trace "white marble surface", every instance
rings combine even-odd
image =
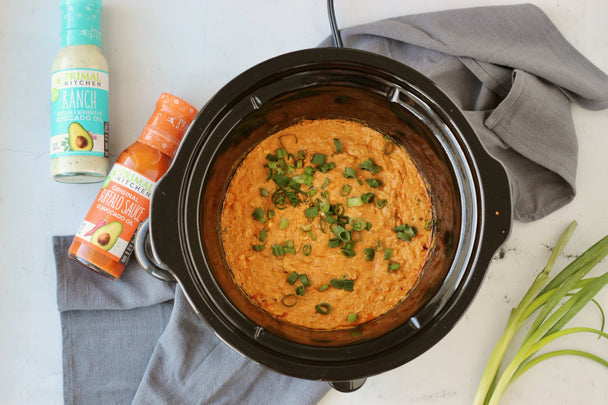
[[[59,317],[56,309],[54,261],[51,250],[51,235],[74,233],[100,185],[68,185],[56,183],[50,179],[48,144],[50,111],[49,92],[50,65],[59,46],[59,1],[0,0],[0,404],[62,404],[61,347]],[[102,18],[103,48],[110,64],[111,78],[110,112],[112,129],[110,151],[112,160],[137,137],[161,91],[172,92],[199,107],[231,78],[256,63],[285,52],[314,46],[329,34],[324,0],[288,1],[271,0],[173,1],[105,0]],[[577,196],[571,204],[537,223],[514,225],[502,259],[495,259],[475,300],[458,324],[441,342],[416,359],[392,371],[370,378],[361,390],[351,394],[328,393],[321,405],[358,404],[470,404],[490,350],[500,335],[512,306],[519,300],[538,270],[542,267],[556,238],[573,218],[580,226],[564,255],[579,252],[608,232],[608,160],[608,111],[592,112],[574,107],[574,117],[580,145]],[[608,370],[592,362],[566,356],[537,366],[508,389],[503,404],[608,404]],[[608,2],[604,0],[532,0],[543,9],[572,44],[604,71],[608,71]],[[513,1],[441,0],[418,2],[391,0],[336,0],[337,17],[340,27],[368,22],[386,17],[458,7],[517,3]],[[608,359],[608,342],[591,337],[576,337],[553,346],[585,348]],[[599,325],[597,312],[589,307],[576,322]],[[608,306],[608,289],[599,294],[598,300]],[[608,270],[608,263],[601,263],[601,270]]]

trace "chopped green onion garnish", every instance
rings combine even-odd
[[[344,280],[340,279],[331,279],[329,285],[333,287],[338,289],[342,289],[343,287]]]
[[[278,159],[276,156],[271,154],[267,154],[266,158],[267,160],[272,162],[276,162]]]
[[[269,211],[268,209],[267,215],[268,219],[272,219],[274,217],[275,213],[275,211],[271,209]]]
[[[273,254],[274,256],[279,257],[284,256],[285,253],[282,245],[272,245]]]
[[[297,304],[297,296],[294,294],[288,294],[283,297],[281,301],[286,307],[291,307]]]
[[[383,182],[379,179],[375,179],[371,178],[365,180],[368,185],[373,188],[383,187]]]
[[[356,170],[348,167],[345,167],[344,172],[344,174],[343,174],[345,178],[356,178]]]
[[[297,272],[293,271],[287,278],[286,281],[291,285],[293,285],[294,284],[297,279],[298,281],[298,276]]]
[[[366,228],[366,223],[364,220],[360,219],[352,219],[350,220],[351,224],[351,227],[356,231],[361,231]]]
[[[308,195],[309,197],[313,197],[317,193],[317,189],[313,187],[308,190]]]
[[[376,251],[379,251],[385,248],[382,241],[380,240],[379,239],[374,247],[375,252]]]
[[[341,243],[340,239],[338,238],[330,238],[328,242],[328,246],[331,248],[339,247]]]
[[[350,249],[341,249],[341,253],[346,257],[353,257],[357,254],[356,253],[354,250]]]
[[[319,166],[318,165],[319,170],[323,173],[325,173],[330,170],[336,167],[335,163],[334,162],[330,162],[328,163],[323,164]]]
[[[367,222],[366,224],[366,228],[365,226],[366,230],[370,231],[369,230],[372,228],[372,224],[371,222]]]
[[[357,196],[355,197],[348,198],[347,197],[346,202],[347,207],[355,207],[363,205],[364,203],[361,196]]]
[[[384,252],[384,260],[389,260],[391,258],[392,254],[392,248],[386,248]]]
[[[386,199],[380,199],[375,201],[375,204],[378,209],[382,209],[384,207],[388,204],[388,200]]]
[[[264,210],[260,207],[258,207],[253,211],[252,216],[257,220],[263,223],[267,222],[266,221]]]
[[[365,258],[367,261],[371,261],[374,259],[375,251],[373,248],[365,248],[364,253],[365,251]]]
[[[281,173],[276,172],[273,176],[273,179],[277,185],[284,188],[288,187],[290,181],[289,177]]]
[[[297,157],[300,161],[301,160],[305,159],[306,155],[304,151],[302,150],[301,150],[297,152]]]
[[[318,165],[322,165],[324,164],[326,160],[326,154],[314,153],[311,160],[312,163]]]
[[[292,241],[291,240],[287,240],[283,246],[283,249],[284,253],[296,253],[294,245]]]
[[[266,189],[262,188],[260,188],[260,193],[262,197],[266,197],[270,194],[269,193]]]
[[[329,284],[324,284],[319,287],[319,291],[322,292],[328,289],[329,288]]]
[[[358,314],[356,313],[350,313],[352,314],[348,314],[347,319],[348,322],[352,322],[351,323],[356,321],[358,317]]]
[[[371,158],[367,158],[364,162],[359,165],[359,167],[363,170],[367,170],[373,173],[379,173],[381,170],[379,166],[374,164]]]
[[[383,149],[383,151],[385,155],[389,155],[394,149],[395,148],[395,144],[391,141],[387,139]]]
[[[264,242],[266,238],[267,234],[267,230],[266,229],[262,229],[260,232],[259,237],[258,237],[260,241]]]
[[[316,241],[317,239],[317,237],[315,233],[311,231],[309,233],[308,231],[308,236],[312,241]]]
[[[343,290],[348,291],[354,291],[354,280],[350,279],[344,279],[346,280],[341,280],[343,281],[342,286]]]
[[[347,184],[346,184],[342,186],[339,192],[341,194],[339,195],[345,196],[349,195],[351,191],[351,186]]]
[[[261,244],[257,244],[252,246],[254,251],[259,251],[263,250],[265,246]]]
[[[304,286],[299,286],[297,287],[296,287],[295,291],[297,295],[304,296],[306,291]]]
[[[329,185],[330,181],[329,177],[326,177],[321,187],[323,189],[324,189]]]
[[[287,153],[285,149],[284,148],[280,148],[275,150],[276,157],[279,159],[283,158],[287,156]]]
[[[315,306],[316,311],[321,314],[323,315],[327,315],[331,310],[331,305],[327,303],[320,303]]]
[[[305,212],[306,219],[307,218],[310,219],[313,219],[318,215],[319,211],[319,207],[315,206],[305,209]]]
[[[400,268],[400,264],[397,262],[390,260],[392,261],[389,261],[387,272],[392,273]]]
[[[336,154],[337,152],[338,154],[342,153],[342,146],[340,140],[337,138],[335,138],[333,139],[336,150]]]
[[[365,193],[361,195],[361,198],[364,203],[370,203],[374,202],[375,194],[373,193]]]
[[[286,229],[289,225],[289,220],[286,218],[282,218],[279,224],[279,227],[282,229]]]
[[[339,225],[338,225],[331,227],[331,230],[341,241],[346,242],[350,241],[351,235],[349,231],[348,231],[343,227]]]
[[[413,236],[414,238],[417,234],[417,228],[412,226],[409,226],[408,224],[404,224],[399,226],[394,227],[393,231],[397,233],[397,238],[410,242]]]
[[[425,230],[429,230],[431,229],[433,224],[433,220],[431,219],[430,219],[425,223],[424,228]]]
[[[310,244],[307,244],[303,246],[302,252],[305,256],[309,256],[311,254],[312,250],[312,248]]]
[[[303,274],[299,274],[298,277],[303,286],[307,287],[311,286],[311,284],[306,274],[302,273]]]

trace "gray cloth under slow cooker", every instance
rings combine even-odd
[[[515,218],[522,221],[536,220],[567,204],[574,198],[577,161],[577,141],[570,106],[570,99],[586,109],[598,110],[608,108],[608,77],[567,42],[543,12],[533,4],[512,6],[463,9],[394,18],[341,30],[344,46],[386,55],[414,68],[432,79],[462,109],[488,151],[506,166],[511,181]],[[331,46],[333,41],[329,37],[320,46]]]
[[[346,46],[366,49],[393,57],[428,75],[463,108],[489,151],[508,167],[517,192],[516,218],[532,221],[569,202],[574,195],[577,150],[569,99],[587,108],[599,109],[608,107],[608,78],[568,44],[542,12],[532,5],[457,10],[398,18],[343,30]],[[250,362],[223,344],[195,314],[175,284],[162,282],[150,276],[133,260],[119,281],[113,282],[98,275],[66,257],[72,237],[53,237],[57,271],[57,296],[62,325],[64,385],[65,404],[313,404],[329,389],[327,384],[283,376]]]

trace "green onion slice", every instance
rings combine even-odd
[[[260,207],[258,207],[253,211],[252,215],[254,218],[262,223],[265,223],[266,221],[264,210]]]
[[[375,198],[375,194],[373,193],[365,193],[361,195],[361,198],[364,203],[373,203]]]
[[[374,164],[374,163],[371,158],[367,158],[364,162],[359,165],[359,166],[362,170],[366,170],[371,172],[374,173],[379,173],[381,170],[380,166]]]
[[[283,305],[284,305],[287,307],[292,307],[296,305],[298,300],[296,295],[294,294],[288,294],[284,296],[281,301]]]
[[[383,182],[379,179],[371,178],[369,178],[365,180],[368,185],[373,188],[383,187]]]
[[[319,207],[315,206],[305,209],[305,214],[306,218],[310,219],[314,219],[319,213]]]
[[[346,184],[342,186],[339,192],[341,196],[347,196],[350,194],[351,190],[351,186],[347,184]]]
[[[279,224],[279,227],[282,229],[286,229],[289,225],[289,220],[286,218],[282,218]]]
[[[317,165],[321,165],[325,164],[326,158],[326,154],[314,153],[311,160],[312,163]]]
[[[347,198],[346,201],[346,206],[350,208],[351,207],[355,207],[363,205],[364,203],[361,196],[357,196],[355,197]]]
[[[300,281],[304,287],[308,287],[312,285],[311,284],[306,274],[304,273],[300,274],[299,273],[298,277]]]
[[[266,229],[262,229],[258,237],[260,241],[264,242],[266,238],[267,234],[267,230]]]
[[[329,177],[326,177],[321,187],[323,189],[324,189],[329,185],[330,181]]]
[[[425,223],[424,228],[426,230],[430,230],[432,228],[433,224],[433,220],[431,219],[430,219]]]
[[[388,264],[387,272],[392,273],[394,272],[400,268],[400,264],[397,262],[390,260]]]
[[[356,321],[358,317],[358,314],[356,313],[349,313],[347,317],[347,321],[351,323]]]
[[[326,315],[330,313],[331,311],[331,305],[328,303],[323,303],[325,302],[318,304],[315,307],[316,311],[321,314],[324,315]]]
[[[336,154],[337,152],[339,154],[343,152],[341,143],[339,139],[337,138],[335,138],[333,139],[336,150]]]
[[[375,250],[372,248],[365,248],[364,251],[365,255],[365,259],[368,261],[372,261],[374,258],[375,254]]]
[[[328,289],[329,288],[329,284],[324,284],[319,287],[319,291],[322,292]]]
[[[306,292],[305,287],[306,286],[298,286],[295,290],[296,294],[300,296],[304,296]]]
[[[309,256],[311,254],[312,250],[312,246],[309,244],[307,244],[303,246],[302,252],[305,256]]]
[[[382,209],[383,208],[388,204],[388,200],[386,199],[380,199],[375,201],[375,205],[378,209]]]
[[[386,248],[384,252],[384,260],[389,260],[391,258],[392,254],[392,248]]]
[[[293,285],[299,277],[297,272],[294,271],[287,277],[286,281],[291,285]]]
[[[264,188],[260,188],[259,190],[262,197],[267,197],[269,194],[269,192]]]
[[[387,139],[383,149],[383,153],[386,155],[389,155],[394,150],[395,146],[395,144],[391,141]]]
[[[252,247],[254,251],[260,251],[264,249],[266,247],[262,244],[255,244],[257,245],[253,245]]]
[[[349,167],[345,167],[343,176],[346,178],[356,178],[356,170]]]

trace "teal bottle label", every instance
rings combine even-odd
[[[109,76],[107,71],[92,69],[66,69],[52,73],[51,134],[50,151],[52,159],[60,156],[73,155],[88,155],[104,157],[108,158],[109,108]]]

